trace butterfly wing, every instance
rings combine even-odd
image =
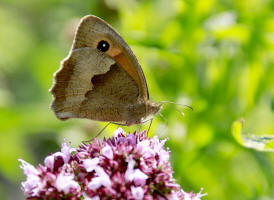
[[[128,45],[123,39],[111,26],[101,19],[97,17],[92,15],[87,16],[83,17],[78,27],[74,42],[72,48],[75,49],[85,47],[90,47],[96,49],[99,42],[103,40],[107,41],[110,45],[110,49],[105,53],[110,56],[124,68],[137,84],[139,89],[139,94],[138,98],[143,101],[149,100],[149,95],[146,80],[143,72],[141,67],[132,51]]]
[[[142,118],[149,114],[153,114],[160,109],[153,108],[156,107],[149,102],[149,96],[146,81],[142,70],[136,58],[127,44],[121,37],[112,27],[102,20],[95,16],[86,16],[81,21],[78,27],[72,48],[68,57],[62,62],[59,70],[55,73],[53,86],[50,90],[54,98],[51,107],[58,118],[64,120],[70,118],[85,118],[102,121],[123,122],[129,125],[131,124],[140,123]],[[109,45],[109,49],[105,52],[101,52],[97,49],[98,45],[101,41],[106,41]]]

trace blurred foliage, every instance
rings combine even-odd
[[[232,133],[236,141],[240,144],[246,147],[255,149],[259,151],[265,151],[274,152],[274,135],[272,136],[267,136],[261,135],[263,136],[257,136],[251,133],[249,133],[243,134],[244,121],[245,120],[241,119],[234,122],[233,121],[232,128]]]
[[[84,1],[62,0],[1,0],[0,5],[0,157],[0,196],[4,199],[22,199],[23,195],[20,189],[20,183],[24,178],[17,159],[21,158],[38,165],[48,153],[57,151],[64,137],[69,139],[76,146],[83,140],[91,137],[103,127],[104,123],[76,119],[60,122],[49,108],[51,97],[48,91],[52,83],[52,75],[59,67],[59,63],[69,52],[75,27],[80,18],[88,14],[94,14],[104,19],[117,29],[132,48],[144,70],[151,96],[154,101],[171,101],[192,106],[194,111],[179,107],[175,109],[166,104],[162,112],[169,123],[157,116],[149,133],[170,138],[167,145],[171,150],[171,157],[176,177],[181,186],[188,191],[199,191],[202,186],[209,195],[205,199],[219,199],[223,200],[240,199],[257,199],[261,200],[274,199],[274,155],[269,152],[261,152],[241,146],[233,136],[231,130],[233,122],[242,117],[246,120],[243,133],[251,132],[257,136],[274,135],[274,33],[273,0],[199,0],[195,1],[185,0],[96,0]],[[184,110],[185,117],[181,117],[176,109]],[[114,126],[105,131],[103,135],[111,134]],[[130,130],[148,127],[148,126],[124,128]]]

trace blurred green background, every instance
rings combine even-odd
[[[169,137],[167,145],[171,151],[171,161],[175,172],[174,176],[185,190],[198,192],[202,186],[209,195],[203,199],[214,200],[249,199],[269,200],[274,198],[274,155],[270,152],[262,152],[247,148],[236,142],[231,132],[232,122],[243,117],[245,121],[244,133],[259,136],[274,136],[274,18],[273,12],[274,2],[270,0],[183,0],[91,0],[87,1],[61,0],[1,0],[0,5],[0,199],[24,199],[23,194],[20,190],[20,184],[25,178],[19,166],[18,158],[22,158],[36,166],[47,154],[60,150],[60,143],[66,138],[76,147],[82,140],[90,138],[106,124],[91,121],[74,119],[64,122],[58,121],[49,107],[51,96],[47,90],[51,87],[53,74],[59,67],[60,61],[67,55],[71,46],[75,28],[80,18],[88,14],[93,14],[101,17],[117,29],[132,48],[144,70],[147,80],[151,98],[155,101],[171,101],[192,106],[194,111],[185,108],[165,106],[162,112],[169,123],[157,116],[154,120],[150,134],[155,134],[162,138]],[[117,127],[113,125],[101,135],[108,136]],[[124,129],[129,131],[147,128],[147,124],[140,127],[136,126]],[[186,117],[182,117],[176,109],[183,111]]]

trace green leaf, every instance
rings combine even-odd
[[[233,121],[232,128],[232,134],[237,142],[243,146],[254,149],[258,151],[267,151],[274,152],[274,136],[270,135],[257,136],[257,135],[249,133],[248,134],[244,134],[243,131],[244,120],[242,119],[234,122]]]

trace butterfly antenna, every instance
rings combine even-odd
[[[168,126],[168,121],[160,112],[159,115],[165,122],[166,126]]]
[[[182,116],[182,117],[186,117],[185,116],[184,112],[180,110],[175,107],[173,107],[175,110],[179,112]]]
[[[161,118],[165,121],[165,126],[166,130],[164,129],[161,130],[161,135],[162,133],[165,134],[165,131],[168,130],[168,120],[164,117],[162,113],[158,113]]]
[[[159,105],[167,104],[171,104],[183,107],[186,107],[192,110],[193,111],[194,110],[191,106],[184,104],[177,103],[173,102],[165,101],[161,101],[157,103],[161,104]]]
[[[171,107],[180,113],[183,117],[185,116],[184,112],[175,107],[176,106],[186,107],[192,110],[192,111],[194,110],[191,106],[183,104],[173,102],[165,101],[160,101],[162,102],[157,102],[161,105],[165,104]],[[171,105],[176,105],[174,106]]]

